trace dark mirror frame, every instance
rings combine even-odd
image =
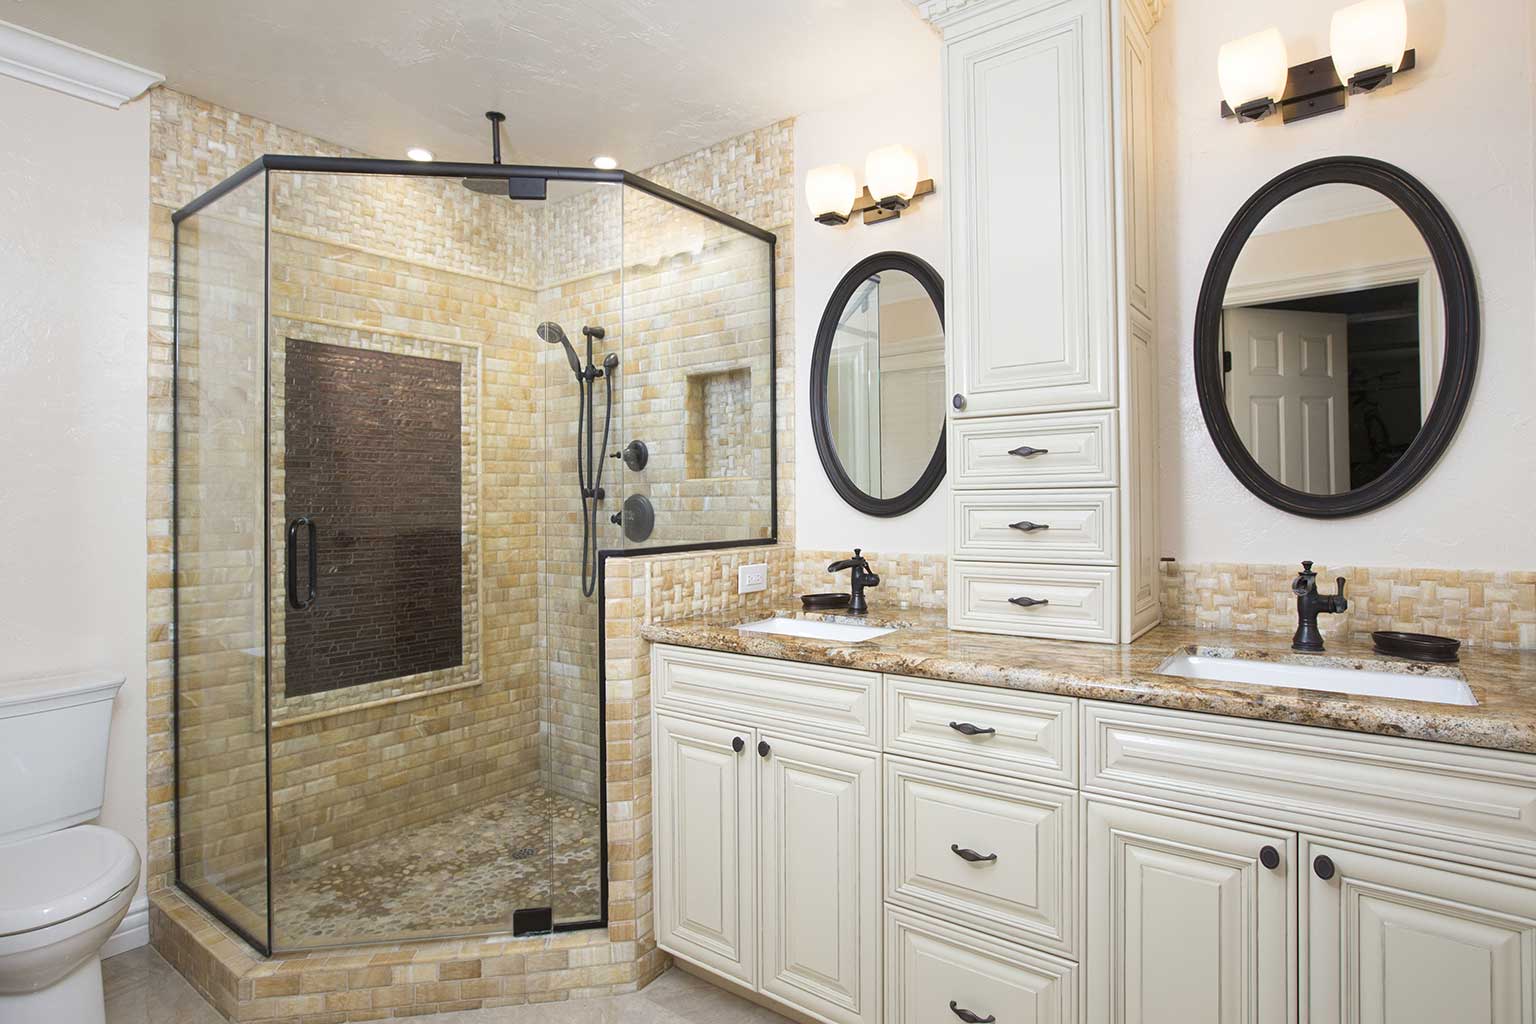
[[[906,272],[923,286],[934,306],[942,327],[945,321],[943,280],[927,262],[910,253],[887,251],[869,256],[856,264],[845,274],[831,294],[820,321],[811,357],[809,402],[814,437],[821,463],[834,489],[845,502],[860,512],[876,517],[893,517],[905,514],[922,505],[936,490],[945,473],[947,425],[941,429],[932,458],[911,488],[896,497],[884,498],[868,494],[854,483],[839,460],[833,443],[827,405],[830,358],[841,314],[857,288],[873,274],[889,271]]]
[[[1479,304],[1470,255],[1448,212],[1421,182],[1396,166],[1370,158],[1347,156],[1321,159],[1296,166],[1269,181],[1245,203],[1223,233],[1208,266],[1199,296],[1194,337],[1194,371],[1199,400],[1208,431],[1226,465],[1248,490],[1267,503],[1292,514],[1318,518],[1350,517],[1384,506],[1405,494],[1427,474],[1450,444],[1472,394],[1479,349]],[[1285,486],[1262,469],[1240,440],[1226,408],[1221,353],[1222,316],[1230,275],[1249,237],[1265,216],[1284,200],[1313,186],[1340,183],[1362,185],[1391,199],[1409,217],[1426,242],[1440,278],[1445,305],[1445,358],[1435,397],[1418,434],[1402,457],[1377,479],[1340,495],[1316,495]]]

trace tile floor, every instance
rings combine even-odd
[[[675,968],[640,992],[616,997],[479,1010],[417,1018],[425,1024],[790,1024],[785,1018],[714,987]],[[107,1024],[223,1024],[223,1019],[150,947],[143,947],[103,961]]]
[[[408,829],[328,859],[277,873],[274,878],[275,942],[278,949],[297,949],[508,930],[514,908],[552,906],[556,922],[593,920],[599,915],[599,808],[534,787],[443,819]],[[235,898],[252,907],[264,902],[264,888],[259,892],[236,892]]]

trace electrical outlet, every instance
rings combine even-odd
[[[738,570],[738,594],[747,594],[765,591],[767,587],[767,563],[755,563],[740,566]]]

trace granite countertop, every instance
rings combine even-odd
[[[867,615],[782,611],[781,616],[898,627],[892,634],[854,643],[737,630],[734,626],[768,617],[761,612],[732,618],[693,619],[643,626],[641,633],[648,641],[784,660],[1118,702],[1536,754],[1536,652],[1509,652],[1462,648],[1459,664],[1432,665],[1374,654],[1370,642],[1330,638],[1322,655],[1291,652],[1288,635],[1159,626],[1131,644],[1112,645],[1019,638],[948,630],[943,612],[874,609]],[[1338,666],[1464,678],[1478,704],[1457,705],[1279,687],[1229,684],[1156,673],[1164,659],[1180,651],[1281,661],[1315,661]]]

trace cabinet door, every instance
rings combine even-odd
[[[1094,1024],[1278,1024],[1295,1020],[1295,836],[1290,832],[1140,809],[1095,799],[1087,801],[1088,1020]],[[1273,870],[1261,864],[1261,851],[1268,845],[1279,857]]]
[[[762,938],[760,990],[826,1020],[854,1024],[879,1022],[880,863],[879,762],[876,756],[765,735],[756,758],[760,763],[760,839]]]
[[[1334,874],[1326,880],[1309,868],[1303,886],[1303,995],[1310,1024],[1529,1024],[1536,1019],[1536,895],[1529,881],[1464,867],[1324,841],[1303,844],[1308,868],[1320,856],[1330,860]]]
[[[656,924],[659,946],[750,986],[756,982],[755,853],[755,815],[756,737],[752,731],[665,715],[656,716],[654,779],[654,817]]]
[[[1109,406],[1115,402],[1115,278],[1110,219],[1113,212],[1106,29],[1107,5],[1103,0],[1064,0],[1033,14],[1006,20],[947,45],[946,54],[952,297],[950,330],[951,387],[965,397],[961,417]]]

